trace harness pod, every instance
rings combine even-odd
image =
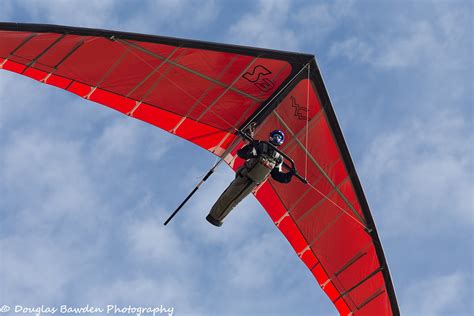
[[[259,185],[267,179],[271,172],[277,165],[281,164],[283,160],[280,154],[271,149],[271,148],[267,143],[261,142],[253,149],[253,153],[256,157],[248,159],[243,166],[242,166],[237,170],[235,178],[215,203],[206,219],[214,225],[221,226],[224,219],[238,203],[244,199],[249,194]]]
[[[257,150],[258,157],[250,159],[245,163],[245,166],[248,171],[245,175],[250,179],[258,184],[262,183],[267,179],[271,172],[277,165],[281,164],[282,160],[281,155],[277,152],[271,149],[271,148],[268,144],[264,142],[260,142],[258,145]]]

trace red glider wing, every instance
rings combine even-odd
[[[285,185],[269,180],[260,187],[255,195],[342,315],[400,315],[389,271],[370,211],[313,55],[121,32],[50,25],[0,23],[0,67],[71,92],[81,97],[109,107],[131,117],[142,120],[190,141],[220,157],[224,157],[234,170],[243,162],[234,153],[242,143],[236,132],[252,122],[258,123],[256,138],[265,139],[269,131],[278,128],[285,132],[287,140],[282,150],[293,158],[299,171],[307,178],[309,185],[304,184],[295,179],[289,184]]]

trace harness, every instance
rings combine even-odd
[[[259,142],[254,151],[256,157],[248,159],[245,163],[244,166],[247,172],[242,169],[241,174],[247,177],[258,184],[264,182],[268,177],[271,171],[276,167],[281,165],[283,161],[282,157],[279,153],[275,151],[265,142]]]

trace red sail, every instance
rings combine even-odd
[[[0,68],[18,73],[71,92],[83,98],[105,105],[131,117],[147,122],[185,139],[221,157],[225,156],[227,162],[235,169],[242,163],[230,146],[241,140],[235,132],[252,122],[258,125],[256,138],[265,139],[269,131],[280,128],[288,136],[282,150],[294,160],[299,172],[308,179],[308,186],[294,179],[290,184],[283,184],[270,180],[259,188],[255,195],[334,304],[341,315],[400,315],[388,268],[372,217],[313,55],[303,54],[130,33],[49,25],[0,23]]]
[[[330,119],[317,92],[316,86],[310,80],[302,79],[262,123],[258,134],[263,137],[276,128],[284,132],[287,139],[282,150],[294,160],[300,172],[306,175],[309,185],[294,181],[287,185],[270,180],[257,192],[256,196],[277,226],[288,239],[298,255],[311,271],[322,288],[342,315],[354,314],[359,315],[393,315],[389,294],[384,276],[384,266],[378,256],[376,246],[373,239],[375,232],[372,223],[364,214],[357,192],[354,182],[354,173],[350,172],[331,126]]]

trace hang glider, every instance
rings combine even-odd
[[[284,235],[341,315],[399,315],[399,309],[385,256],[365,197],[314,56],[304,54],[131,33],[51,25],[0,23],[0,68],[17,73],[68,91],[88,100],[102,104],[131,117],[147,122],[199,146],[220,157],[235,170],[244,162],[236,156],[236,150],[245,143],[238,132],[253,122],[257,127],[255,138],[264,140],[272,129],[281,129],[287,137],[286,143],[280,149],[293,159],[295,164],[308,182],[293,181],[289,184],[281,184],[270,179],[258,188],[254,194],[277,227]]]

